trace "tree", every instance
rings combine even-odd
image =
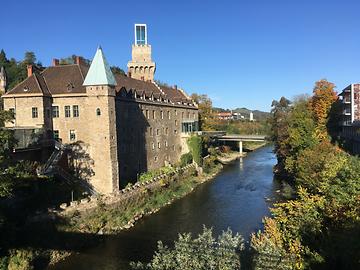
[[[281,97],[279,101],[273,100],[271,112],[272,116],[269,120],[271,127],[271,138],[275,145],[274,150],[277,157],[278,162],[276,170],[279,173],[284,173],[285,163],[286,158],[288,155],[288,150],[285,146],[284,142],[288,139],[288,122],[287,117],[290,111],[291,107],[290,108],[291,102],[284,97]]]
[[[111,66],[111,70],[115,76],[117,74],[121,75],[125,75],[126,74],[124,70],[117,66]]]
[[[194,93],[190,97],[198,104],[199,114],[199,125],[201,130],[208,131],[214,130],[214,117],[211,99],[206,95],[201,95]]]
[[[336,92],[334,91],[335,85],[332,83],[324,79],[316,82],[313,91],[313,95],[311,99],[310,104],[317,126],[317,135],[320,140],[324,140],[328,135],[326,130],[326,126],[329,118],[329,113],[333,104],[338,98]]]
[[[34,52],[30,51],[26,51],[25,54],[24,58],[23,63],[27,65],[35,65],[36,61],[36,57]]]
[[[240,252],[244,247],[244,241],[241,235],[237,234],[233,235],[230,229],[223,232],[216,240],[214,237],[211,229],[204,228],[203,231],[197,238],[193,239],[190,234],[180,234],[178,240],[176,241],[173,249],[171,249],[166,246],[165,247],[161,241],[158,244],[158,250],[153,257],[152,261],[147,264],[139,263],[131,263],[132,269],[165,270],[207,270],[211,269],[216,270],[240,270]]]
[[[7,111],[0,110],[0,197],[7,196],[11,194],[12,186],[11,175],[9,175],[9,169],[12,164],[10,155],[13,148],[16,142],[13,136],[13,132],[7,129],[3,129],[5,122],[11,121],[14,117],[11,112]]]

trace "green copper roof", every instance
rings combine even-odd
[[[99,85],[109,85],[116,86],[117,84],[115,80],[114,76],[108,64],[101,48],[102,47],[98,47],[98,48],[91,64],[89,70],[83,83],[84,86]]]

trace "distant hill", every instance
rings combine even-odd
[[[245,108],[237,108],[232,110],[228,109],[219,108],[217,107],[213,107],[213,110],[221,112],[230,112],[230,111],[239,113],[244,116],[245,119],[249,119],[250,112],[253,112],[254,118],[256,120],[263,120],[269,117],[271,113],[258,110],[252,110]]]

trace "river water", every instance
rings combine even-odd
[[[51,269],[101,270],[129,270],[129,261],[150,261],[159,239],[168,244],[177,239],[178,233],[189,232],[195,235],[202,231],[203,226],[212,227],[216,235],[230,227],[232,231],[241,233],[245,239],[249,241],[250,233],[262,229],[262,218],[269,214],[270,198],[276,198],[277,183],[273,179],[272,167],[277,163],[271,146],[266,146],[248,154],[247,157],[225,166],[224,170],[214,179],[197,187],[192,193],[164,208],[154,215],[143,218],[131,229],[107,238],[97,247],[88,249],[80,253],[71,256]]]

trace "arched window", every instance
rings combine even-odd
[[[100,108],[97,108],[96,111],[96,115],[99,116],[101,115],[101,111]]]

